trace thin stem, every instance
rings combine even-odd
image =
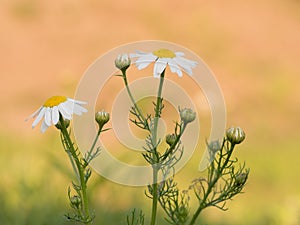
[[[164,81],[164,79],[165,69],[160,76],[160,80],[157,98],[155,110],[155,114],[153,130],[152,137],[153,146],[155,146],[154,151],[152,157],[156,163],[157,161],[158,163],[157,144],[157,134],[158,120],[160,116],[161,110],[161,106],[162,98],[161,100],[162,89]],[[150,225],[155,225],[156,223],[157,206],[158,200],[158,187],[157,183],[158,171],[157,165],[152,165],[153,173],[153,182],[152,186],[153,190],[152,209],[151,220]]]
[[[99,128],[99,129],[94,140],[92,145],[89,151],[90,152],[92,152],[95,147],[96,144],[99,138],[102,128]]]
[[[81,164],[75,149],[72,141],[66,128],[63,117],[61,116],[60,115],[61,131],[65,139],[68,144],[70,152],[74,160],[79,174],[82,198],[83,200],[83,204],[85,220],[86,220],[85,224],[88,225],[90,224],[89,219],[90,221],[90,218],[88,206],[88,201],[86,191],[87,187],[84,178],[84,171]]]
[[[139,115],[144,123],[146,122],[146,120],[142,112],[136,103],[135,99],[134,98],[128,85],[127,77],[126,75],[126,71],[122,71],[123,77],[122,75],[126,88],[126,89],[130,98],[132,103],[133,103],[134,107],[137,111]]]
[[[158,121],[160,117],[161,109],[160,109],[162,101],[161,95],[162,93],[162,89],[164,81],[165,70],[161,73],[160,80],[158,92],[156,103],[155,112],[154,124],[153,129],[153,141],[156,147],[157,131]]]
[[[201,199],[201,203],[196,211],[193,216],[191,221],[190,221],[189,225],[193,225],[198,217],[200,213],[206,206],[206,201],[212,190],[215,185],[221,176],[224,169],[228,163],[232,154],[235,145],[233,144],[232,144],[229,151],[228,152],[227,157],[225,160],[225,161],[222,166],[218,167],[216,175],[213,180],[209,183],[208,188],[202,200]],[[211,167],[215,167],[212,165],[211,165]],[[211,163],[213,164],[214,162]],[[221,161],[221,158],[220,159]]]
[[[155,168],[153,168],[153,182],[152,186],[153,190],[152,209],[151,220],[150,224],[153,225],[157,224],[156,223],[157,206],[158,198],[158,186],[157,182],[158,170]]]

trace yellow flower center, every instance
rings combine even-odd
[[[43,106],[46,107],[52,107],[57,106],[61,103],[66,101],[68,99],[64,96],[54,96],[52,97],[47,100],[46,101]]]
[[[153,54],[158,57],[161,58],[172,58],[176,57],[176,55],[173,51],[166,49],[160,49],[153,51]]]

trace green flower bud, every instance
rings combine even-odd
[[[166,137],[166,143],[171,146],[175,143],[176,139],[176,135],[174,134],[168,134]]]
[[[70,199],[71,205],[78,209],[80,208],[81,204],[81,198],[79,196],[75,195],[76,196],[72,196]]]
[[[226,132],[226,136],[228,140],[229,141],[233,144],[238,144],[242,142],[245,138],[245,134],[243,130],[239,127],[230,127]]]
[[[66,119],[64,119],[64,124],[66,128],[68,128],[70,124],[70,120]],[[58,129],[61,130],[62,129],[62,125],[60,121],[58,121],[58,123],[54,126]]]
[[[196,114],[192,109],[188,108],[184,108],[183,110],[179,110],[180,112],[180,116],[182,121],[187,124],[188,123],[189,123],[195,120],[196,116]]]
[[[241,186],[245,184],[247,180],[248,176],[248,173],[242,173],[238,175],[235,177],[235,182],[236,186]]]
[[[126,54],[122,54],[118,56],[115,60],[115,66],[122,71],[126,71],[129,67],[131,63],[131,61],[128,55]]]
[[[95,115],[95,119],[99,126],[101,128],[108,122],[110,118],[110,114],[109,113],[102,110],[102,111],[96,113]]]

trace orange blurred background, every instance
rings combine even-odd
[[[300,181],[299,177],[300,139],[300,96],[299,92],[300,58],[300,4],[298,0],[209,1],[205,0],[181,1],[176,0],[158,1],[139,1],[135,0],[123,1],[94,0],[80,1],[63,0],[59,1],[17,0],[1,0],[0,15],[0,93],[1,116],[0,121],[1,147],[0,160],[3,194],[0,198],[4,200],[7,212],[0,216],[0,221],[9,221],[13,224],[24,224],[29,214],[23,213],[23,223],[17,223],[10,214],[17,213],[22,210],[28,212],[37,205],[38,197],[14,191],[23,189],[24,181],[26,187],[43,195],[45,187],[36,186],[43,175],[39,168],[53,170],[54,165],[46,161],[49,154],[54,154],[52,148],[61,146],[54,130],[42,136],[37,128],[32,132],[30,123],[25,123],[24,119],[38,108],[48,97],[58,94],[73,96],[76,90],[76,86],[85,70],[96,58],[115,47],[130,42],[144,40],[161,40],[173,42],[189,48],[201,57],[209,66],[215,74],[223,91],[227,107],[228,125],[237,125],[243,127],[247,135],[246,141],[240,146],[238,154],[241,159],[246,161],[251,170],[250,178],[244,194],[229,203],[229,212],[219,212],[216,208],[206,212],[207,224],[300,224]],[[57,201],[63,201],[69,180],[58,175],[61,171],[54,170],[53,181],[66,182],[61,185],[62,193]],[[126,198],[124,198],[118,209],[126,208]],[[110,201],[104,196],[98,196],[100,200]],[[32,199],[26,205],[23,201],[28,198]],[[116,190],[123,188],[112,184]],[[43,154],[43,149],[51,153]]]

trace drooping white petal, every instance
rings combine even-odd
[[[159,59],[155,62],[154,67],[154,76],[155,78],[159,78],[161,74],[164,70],[166,68],[167,62],[165,59],[166,58],[157,58]]]
[[[177,73],[179,77],[182,77],[182,72],[180,68],[177,64],[175,60],[173,59],[168,59],[168,64],[172,73]]]
[[[54,106],[52,110],[52,121],[55,126],[57,124],[59,120],[59,114],[58,107],[56,106]]]
[[[135,63],[136,66],[138,70],[141,70],[145,68],[151,64],[153,62],[145,62],[141,63]]]
[[[46,123],[44,119],[41,126],[41,132],[44,133],[47,129],[49,127]]]
[[[70,101],[67,101],[62,103],[59,105],[63,105],[62,106],[66,112],[70,115],[74,114],[73,113],[73,109],[74,103]]]
[[[194,61],[187,60],[181,57],[177,57],[173,59],[177,62],[177,63],[187,74],[191,75],[193,74],[192,71],[192,67],[195,67],[196,65]]]
[[[80,115],[84,112],[87,112],[87,109],[86,109],[80,105],[78,104],[74,104],[74,106],[73,110],[74,114],[79,115]]]
[[[47,125],[47,126],[51,126],[52,123],[51,114],[52,109],[49,107],[47,107],[45,113],[44,120]]]
[[[34,128],[40,121],[43,117],[45,113],[46,109],[45,107],[42,107],[41,110],[40,110],[38,115],[32,124],[32,128]]]
[[[40,107],[39,109],[35,111],[35,112],[25,119],[25,121],[26,121],[32,118],[35,118],[39,113],[43,107]]]
[[[70,120],[71,120],[72,117],[71,114],[70,114],[65,110],[63,105],[62,104],[62,103],[58,105],[59,112],[62,114],[63,118]]]

